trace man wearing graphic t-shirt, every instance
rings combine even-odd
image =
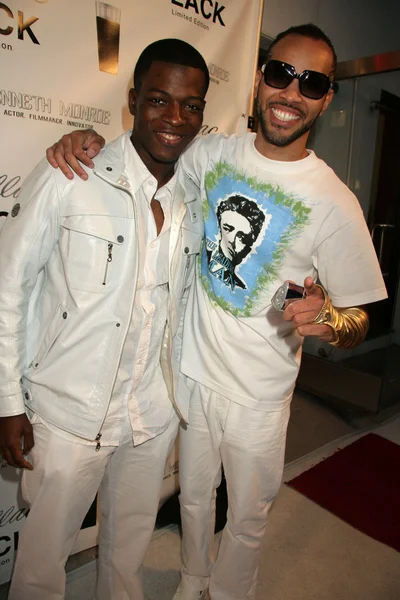
[[[180,382],[178,392],[181,406],[188,402],[187,428],[180,431],[180,467],[183,556],[182,580],[174,600],[196,600],[210,594],[212,600],[242,600],[255,598],[259,557],[268,513],[281,484],[285,443],[290,404],[300,362],[303,335],[314,335],[339,347],[352,347],[363,341],[369,325],[365,311],[358,306],[385,299],[386,291],[370,237],[357,199],[326,164],[305,148],[310,130],[317,118],[324,113],[333,98],[336,57],[331,41],[315,25],[304,25],[282,32],[272,44],[265,66],[256,75],[256,103],[259,125],[257,133],[241,137],[216,135],[194,142],[181,157],[180,166],[199,187],[205,218],[205,239],[199,261],[196,283],[189,293],[185,319]],[[211,559],[210,541],[212,537],[215,493],[224,466],[230,507],[217,558]],[[252,232],[240,214],[223,221],[224,204],[238,195],[263,216],[259,232]],[[292,303],[282,312],[270,302],[276,289],[289,280],[304,284],[308,297]],[[318,292],[325,298],[323,309],[315,311]],[[326,291],[311,283],[319,278]],[[229,276],[216,267],[218,260]]]

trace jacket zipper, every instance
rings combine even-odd
[[[135,200],[132,192],[127,187],[109,179],[99,172],[95,170],[94,173],[101,179],[115,188],[125,192],[130,196],[133,205],[135,229],[136,237],[137,239],[137,214]],[[136,275],[134,291],[135,292],[132,297],[130,307],[130,315],[132,315],[135,294],[136,292],[138,277],[138,270],[136,264]],[[108,265],[112,260],[112,252],[113,244],[109,243],[108,254],[105,277],[107,274]],[[97,443],[95,450],[99,451],[101,446],[100,439],[102,434],[99,432],[95,439]],[[125,327],[124,338],[122,344],[124,343],[128,333],[129,325]],[[114,385],[117,376],[118,368],[117,364],[114,374]],[[103,426],[107,411],[106,409],[103,419],[102,426]],[[111,252],[111,260],[109,260],[110,256],[110,250]],[[110,397],[108,407],[111,399],[111,395]],[[131,316],[128,322],[130,322]],[[121,346],[121,352],[123,347]]]
[[[112,257],[113,245],[112,243],[108,243],[108,253],[106,265],[105,270],[104,277],[102,285],[106,285],[108,272],[109,267],[109,263],[112,262]]]

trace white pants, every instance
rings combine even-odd
[[[32,451],[34,471],[23,471],[22,492],[31,509],[21,532],[9,600],[63,600],[65,592],[65,564],[74,544],[84,518],[99,488],[101,516],[96,600],[141,600],[143,595],[140,577],[140,568],[151,539],[157,513],[166,460],[177,434],[178,418],[174,416],[166,432],[137,447],[133,447],[131,434],[117,447],[103,447],[96,453],[94,446],[73,443],[59,437],[41,424],[34,425],[35,446]]]
[[[212,600],[247,600],[255,597],[259,558],[266,525],[268,511],[279,490],[282,477],[287,426],[290,409],[289,405],[281,411],[262,412],[241,406],[186,378],[186,384],[191,390],[188,428],[180,431],[180,475],[181,491],[180,498],[183,534],[182,557],[183,563],[182,576],[185,586],[197,590],[209,589]],[[221,463],[223,467],[227,483],[228,499],[227,523],[223,531],[220,548],[216,560],[213,564],[211,542],[214,530],[216,489],[221,480]]]

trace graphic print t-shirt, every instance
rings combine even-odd
[[[196,280],[189,296],[185,320],[181,370],[184,374],[234,401],[259,410],[282,410],[290,400],[300,362],[302,339],[271,304],[271,298],[278,287],[289,278],[302,286],[306,276],[318,277],[327,289],[335,306],[342,307],[360,305],[386,298],[386,291],[365,221],[356,198],[325,163],[312,152],[304,159],[293,162],[272,161],[259,154],[254,146],[254,133],[242,137],[215,135],[196,141],[182,157],[182,166],[185,172],[200,188],[205,228],[205,237],[199,261]]]

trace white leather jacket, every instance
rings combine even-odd
[[[124,173],[123,153],[118,139],[106,146],[95,162],[95,168],[86,182],[76,177],[70,181],[43,160],[26,179],[20,195],[10,213],[0,234],[0,416],[22,415],[27,405],[50,423],[79,436],[94,439],[100,430],[110,399],[131,317],[137,280],[138,254],[135,199]],[[180,355],[180,331],[187,289],[193,276],[195,256],[200,251],[203,229],[202,216],[195,190],[179,170],[172,208],[169,272],[170,297],[168,326],[160,354],[164,374],[171,399],[181,416],[187,418],[185,407],[176,407],[175,393]]]

